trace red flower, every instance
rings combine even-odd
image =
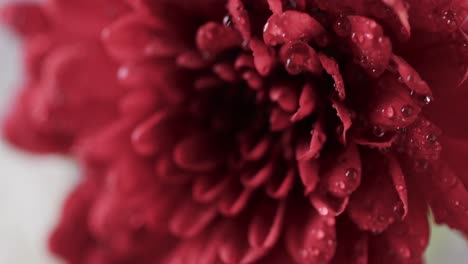
[[[429,238],[428,209],[432,210],[436,220],[468,234],[468,181],[465,160],[468,155],[468,123],[463,121],[468,109],[464,101],[468,94],[467,4],[462,0],[319,0],[191,1],[179,0],[75,1],[55,0],[43,5],[21,4],[5,10],[4,17],[24,36],[27,46],[29,76],[27,88],[6,126],[6,134],[15,144],[35,150],[66,150],[81,160],[85,168],[83,180],[68,199],[60,222],[50,240],[50,249],[72,263],[420,263]]]

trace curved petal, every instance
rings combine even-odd
[[[202,232],[214,219],[217,215],[217,211],[215,206],[210,205],[206,205],[200,204],[189,199],[186,201],[179,207],[175,209],[174,213],[169,222],[169,229],[174,235],[185,238],[189,237],[193,237]]]
[[[336,243],[335,222],[333,218],[318,215],[311,210],[310,210],[303,213],[300,217],[296,216],[295,219],[297,222],[291,222],[286,228],[285,240],[286,246],[291,257],[299,264],[306,264],[311,263],[324,264],[329,263],[335,253]]]
[[[386,229],[399,218],[401,218],[401,214],[402,202],[399,197],[395,186],[393,183],[386,164],[382,162],[382,157],[369,155],[377,155],[370,152],[363,157],[363,164],[369,164],[368,168],[363,169],[363,179],[360,187],[351,197],[347,211],[350,217],[360,229],[367,230],[378,233]]]
[[[366,17],[354,16],[348,16],[351,33],[350,38],[350,42],[353,49],[354,57],[364,70],[371,76],[375,78],[381,75],[388,67],[392,54],[392,46],[389,38],[384,35],[382,27],[375,21]]]
[[[259,203],[258,208],[255,212],[253,217],[249,225],[248,236],[248,240],[251,247],[256,248],[272,248],[276,243],[279,239],[282,232],[283,224],[285,215],[286,205],[285,200],[277,202],[268,199],[263,203]]]
[[[328,41],[325,30],[320,23],[308,14],[306,13],[289,10],[279,14],[274,14],[270,17],[265,25],[263,32],[263,37],[266,44],[272,46],[283,44],[292,41],[297,41],[301,40],[307,42],[313,40],[319,45],[322,46],[326,45]],[[296,25],[293,27],[289,26],[291,25]]]

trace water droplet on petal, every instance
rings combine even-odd
[[[431,97],[426,95],[425,97],[424,95],[423,101],[426,105],[430,104],[432,102],[432,98]]]
[[[426,137],[426,139],[428,142],[433,144],[434,143],[437,141],[437,136],[433,134],[428,134]]]
[[[226,15],[223,19],[223,23],[226,27],[230,27],[232,24],[232,17],[230,15]]]
[[[343,37],[348,36],[351,32],[351,26],[347,18],[340,17],[335,23],[334,25],[334,29],[337,34],[338,35]],[[355,37],[355,32],[354,35]]]
[[[402,116],[408,117],[412,116],[414,110],[412,106],[410,105],[406,105],[402,107],[401,112],[404,115]]]
[[[322,230],[318,230],[316,233],[317,240],[318,239],[323,239],[325,236],[325,232]]]
[[[350,180],[355,181],[357,179],[358,175],[358,171],[354,168],[348,168],[345,173],[345,176]]]
[[[318,208],[317,209],[319,214],[323,216],[327,216],[329,213],[329,209],[327,207],[323,206]]]
[[[373,134],[378,137],[383,137],[385,135],[385,131],[381,128],[378,126],[374,126],[373,129]]]
[[[411,252],[409,248],[405,246],[402,246],[399,250],[398,252],[400,256],[407,259],[411,257]]]

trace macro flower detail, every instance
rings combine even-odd
[[[468,109],[462,100],[468,89],[467,5],[463,1],[369,0],[265,0],[189,1],[179,0],[75,1],[56,0],[41,4],[19,4],[4,9],[3,18],[26,40],[27,86],[6,123],[6,135],[15,144],[32,150],[65,152],[77,158],[83,166],[83,178],[65,204],[61,218],[50,239],[50,249],[70,263],[389,263],[421,263],[429,238],[428,214],[431,209],[436,221],[468,234],[468,197],[465,158],[468,154],[468,127],[463,121]]]

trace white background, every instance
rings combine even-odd
[[[48,233],[55,222],[60,211],[60,207],[65,196],[70,190],[76,181],[79,174],[71,161],[64,158],[51,156],[41,157],[32,156],[14,149],[7,145],[4,141],[0,139],[0,264],[52,264],[60,263],[47,252],[46,240]],[[0,26],[0,117],[4,113],[12,99],[21,81],[21,70],[19,56],[20,49],[19,44],[12,34]],[[450,233],[445,227],[433,228],[433,237],[427,259],[429,264],[461,264],[468,263],[468,244],[454,233]],[[0,0],[0,5],[11,1],[13,0]]]

